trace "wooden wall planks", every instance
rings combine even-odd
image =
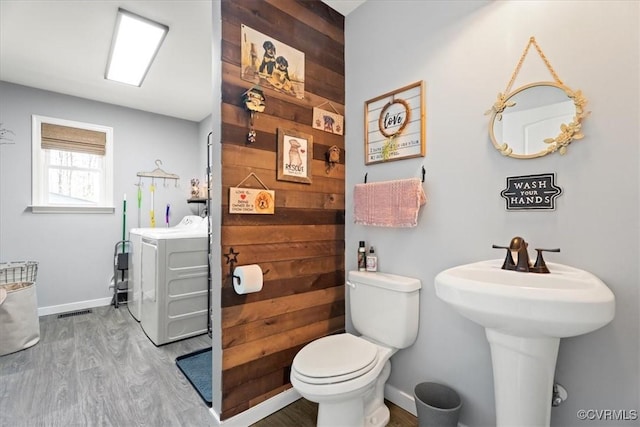
[[[318,0],[223,0],[221,4],[222,20],[222,95],[221,118],[222,165],[221,248],[223,254],[237,253],[237,265],[259,264],[265,273],[263,291],[253,294],[237,295],[233,289],[227,256],[221,259],[222,343],[222,419],[227,419],[291,387],[289,380],[290,367],[295,354],[307,343],[319,337],[343,331],[345,323],[344,282],[345,137],[313,129],[311,125],[313,107],[328,102],[344,116],[344,17]],[[242,102],[242,94],[253,85],[240,78],[240,37],[243,24],[305,53],[305,94],[302,100],[264,87],[266,110],[255,117],[256,143],[246,145],[249,117]],[[313,136],[312,185],[276,180],[277,128],[300,131]],[[252,171],[268,188],[276,192],[274,215],[241,215],[228,213],[229,188],[237,186]],[[327,174],[324,154],[334,144],[342,150],[339,163]],[[259,183],[251,180],[242,186],[257,188]]]

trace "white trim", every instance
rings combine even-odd
[[[283,392],[254,406],[243,412],[228,419],[221,421],[219,416],[212,407],[210,411],[214,417],[214,425],[228,427],[245,427],[253,424],[278,411],[288,405],[300,399],[301,395],[295,389],[291,388]]]
[[[107,297],[98,299],[82,301],[71,303],[53,306],[41,307],[38,308],[38,316],[42,316],[54,314],[63,313],[79,310],[98,307],[110,305],[111,303],[112,297]]]
[[[93,214],[106,214],[115,212],[115,207],[110,207],[106,206],[102,207],[98,206],[53,206],[55,205],[47,206],[36,206],[32,205],[27,207],[30,208],[32,213],[37,214],[56,214],[61,213],[68,214],[72,213]]]
[[[417,413],[414,396],[408,394],[404,392],[389,384],[385,384],[385,398],[394,404],[400,407],[415,416],[417,416]]]
[[[105,154],[104,158],[103,171],[104,186],[100,190],[105,193],[101,195],[101,203],[105,205],[99,207],[108,207],[113,204],[113,194],[114,160],[113,146],[114,131],[112,127],[63,119],[49,117],[33,114],[32,121],[32,206],[37,207],[43,207],[48,206],[57,208],[56,206],[43,203],[44,194],[49,190],[44,187],[44,159],[43,151],[41,147],[41,124],[46,123],[95,131],[105,133],[106,137]],[[74,209],[72,213],[83,213],[82,210],[87,208],[80,205],[79,210]],[[59,210],[54,213],[70,213],[70,210]],[[44,213],[44,211],[37,212],[32,209],[32,213]]]

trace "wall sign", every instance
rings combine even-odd
[[[555,210],[555,199],[562,194],[562,189],[555,185],[555,173],[547,173],[545,174],[507,177],[506,182],[507,188],[501,191],[501,195],[506,201],[506,210]]]
[[[365,164],[370,164],[416,157],[425,156],[425,114],[423,94],[424,90],[424,83],[420,81],[415,83],[366,101],[365,106],[365,138]]]
[[[259,178],[252,171],[244,180],[238,184],[238,187],[230,187],[229,192],[229,213],[236,214],[274,214],[275,208],[275,191],[269,190]],[[251,177],[255,178],[263,187],[260,189],[239,187]]]
[[[328,101],[313,108],[312,128],[320,130],[334,134],[343,135],[344,131],[344,118],[331,103]],[[333,112],[318,108],[325,104],[328,104],[333,110]]]
[[[312,175],[311,170],[313,154],[313,136],[297,131],[278,128],[277,133],[278,137],[277,152],[277,174],[276,179],[280,181],[288,181],[308,184],[312,184]]]
[[[275,200],[275,193],[271,190],[231,187],[229,195],[229,213],[236,214],[274,214]]]

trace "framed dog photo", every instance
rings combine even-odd
[[[312,180],[311,168],[313,156],[313,136],[296,131],[278,128],[277,161],[277,180],[284,181],[288,181],[300,183],[311,184]]]

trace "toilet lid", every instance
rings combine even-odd
[[[340,334],[322,338],[312,342],[304,347],[295,357],[293,363],[293,368],[305,382],[318,384],[345,381],[362,375],[371,370],[377,361],[377,347],[372,343],[361,338],[348,334]]]

